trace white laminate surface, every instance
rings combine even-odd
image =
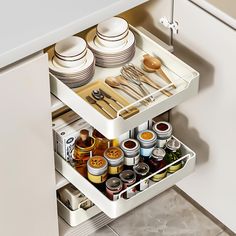
[[[234,29],[236,29],[236,0],[189,0],[191,1],[198,5],[222,21],[230,26]]]
[[[1,42],[0,45],[0,68],[5,66],[31,54],[69,36],[79,32],[107,18],[114,16],[146,1],[147,0],[134,0],[130,1],[124,0],[85,0],[87,1],[79,0],[62,1],[52,0],[48,1],[44,0],[40,1],[22,0],[20,1],[10,0],[1,2],[0,27]]]

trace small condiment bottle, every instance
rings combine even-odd
[[[122,150],[118,147],[111,147],[105,150],[107,151],[104,152],[104,156],[108,162],[108,174],[112,175],[116,175],[120,174],[123,169],[124,165],[124,154]]]
[[[172,132],[172,127],[170,123],[163,121],[161,121],[154,124],[152,129],[157,135],[157,141],[156,146],[159,147],[163,148],[166,144],[171,138]]]
[[[122,182],[119,178],[115,177],[111,177],[113,178],[109,178],[106,182],[106,195],[110,200],[115,201],[113,200],[118,200],[119,196],[119,194],[122,190],[123,186]]]
[[[92,136],[95,140],[95,146],[93,154],[96,155],[103,156],[105,150],[111,146],[111,143],[112,141],[108,139],[98,131],[95,129],[94,128],[92,135]]]
[[[149,159],[149,155],[150,156],[152,151],[156,144],[157,140],[157,136],[155,132],[150,130],[142,130],[144,131],[140,131],[137,136],[137,140],[139,141],[141,147],[140,152],[141,157],[145,160]]]
[[[177,160],[182,157],[182,154],[180,149],[181,145],[179,141],[175,139],[172,139],[168,141],[166,145],[166,150],[165,148],[166,153],[165,160],[167,164],[169,164]],[[180,161],[175,164],[171,165],[168,169],[169,174],[170,173],[173,173],[180,169],[182,166],[182,162]]]
[[[150,170],[149,166],[145,163],[143,162],[141,162],[139,163],[133,167],[134,173],[135,171],[137,181],[135,182],[138,182],[142,180],[148,176],[149,174],[149,170]],[[143,181],[138,185],[136,186],[138,191],[142,191],[149,187],[149,179],[147,179]]]
[[[80,132],[80,136],[76,139],[75,143],[75,147],[73,151],[72,156],[71,164],[79,173],[85,177],[87,177],[87,162],[90,156],[91,157],[93,154],[94,149],[95,145],[95,139],[89,136],[89,131],[85,129],[82,129]]]
[[[137,164],[139,164],[138,163],[140,159],[140,145],[138,141],[134,139],[128,138],[130,139],[123,140],[120,145],[120,146],[124,153],[125,158],[124,159],[124,164],[127,168],[128,169],[133,169],[133,166]]]
[[[123,183],[123,189],[125,189],[133,185],[134,183],[135,185],[136,179],[136,175],[134,171],[130,170],[125,170],[121,172],[119,176]],[[134,196],[136,193],[137,192],[136,187],[132,187],[132,188],[128,190],[125,192],[124,193],[123,197],[127,199],[128,199]]]
[[[151,172],[154,173],[163,168],[166,166],[166,163],[164,159],[166,154],[165,150],[161,148],[154,148],[151,155],[150,160],[149,158],[148,162],[150,169]],[[151,178],[152,181],[157,182],[166,177],[167,173],[167,169],[164,170],[160,172],[159,172],[153,176]]]
[[[105,181],[107,180],[108,172],[107,174],[108,167],[108,163],[106,159],[104,157],[100,156],[92,156],[87,163],[87,167],[88,171],[87,176],[88,174],[88,178],[98,189],[102,190],[105,190]]]

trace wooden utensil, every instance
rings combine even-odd
[[[158,58],[151,56],[147,54],[142,57],[144,57],[143,62],[143,67],[145,71],[150,72],[156,72],[161,76],[163,80],[169,84],[173,82],[167,77],[167,76],[161,68],[161,62]],[[173,84],[172,87],[175,88],[177,87]]]

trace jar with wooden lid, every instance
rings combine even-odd
[[[154,173],[158,171],[166,166],[166,163],[164,159],[166,154],[165,150],[161,148],[154,148],[150,157],[150,158],[147,162],[150,168],[151,173]],[[152,181],[157,182],[166,177],[167,173],[167,169],[165,169],[162,171],[157,173],[153,176],[151,178]]]
[[[120,145],[120,146],[124,153],[125,158],[124,159],[124,165],[125,165],[127,169],[133,169],[133,166],[137,164],[139,164],[138,163],[140,159],[140,145],[138,141],[134,139],[128,138],[130,139],[123,140]]]
[[[156,146],[162,148],[166,145],[167,142],[171,139],[172,131],[172,125],[169,123],[165,121],[161,121],[154,124],[152,130],[156,133],[157,137],[157,141]]]
[[[94,156],[95,155],[103,156],[104,153],[106,149],[110,147],[112,144],[112,140],[107,139],[107,138],[98,131],[95,129],[94,128],[92,135],[92,136],[95,140]]]
[[[175,139],[172,139],[167,142],[165,150],[166,152],[165,160],[167,164],[169,164],[177,160],[182,157],[182,153],[180,149],[181,147],[181,145],[179,141]],[[180,161],[175,164],[171,165],[168,169],[169,174],[170,173],[173,173],[180,169],[182,166],[182,162]]]
[[[85,177],[87,177],[87,162],[89,158],[93,155],[94,148],[95,146],[95,139],[89,136],[89,131],[85,129],[82,129],[80,132],[80,136],[76,139],[75,143],[75,147],[73,151],[71,164],[79,173]]]
[[[144,160],[149,159],[150,156],[152,151],[156,144],[157,140],[157,136],[155,132],[151,130],[142,130],[144,131],[140,131],[137,136],[137,140],[139,141],[141,147],[140,150],[140,154],[141,156]]]
[[[92,156],[87,163],[87,167],[88,171],[87,176],[88,174],[88,179],[98,188],[101,190],[105,190],[105,181],[107,180],[108,172],[108,164],[107,160],[104,157],[100,156]]]
[[[122,150],[118,147],[111,147],[105,150],[107,151],[104,152],[104,156],[108,162],[108,174],[111,175],[116,176],[114,175],[119,175],[122,170],[123,170],[124,164],[124,154]]]

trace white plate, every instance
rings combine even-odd
[[[86,59],[86,63],[79,67],[69,68],[63,67],[57,64],[55,64],[54,60],[53,62],[54,52],[53,48],[52,48],[48,50],[49,59],[48,62],[50,70],[53,71],[63,74],[74,74],[81,73],[93,64],[94,58],[94,56],[91,50],[89,49],[87,49]]]
[[[100,46],[100,47],[97,46],[94,41],[95,41],[96,33],[96,28],[94,28],[88,32],[86,36],[86,40],[91,50],[102,54],[108,54],[110,55],[119,53],[120,54],[134,44],[135,40],[134,34],[130,31],[129,32],[127,36],[127,42],[124,46],[117,48],[109,48]]]

